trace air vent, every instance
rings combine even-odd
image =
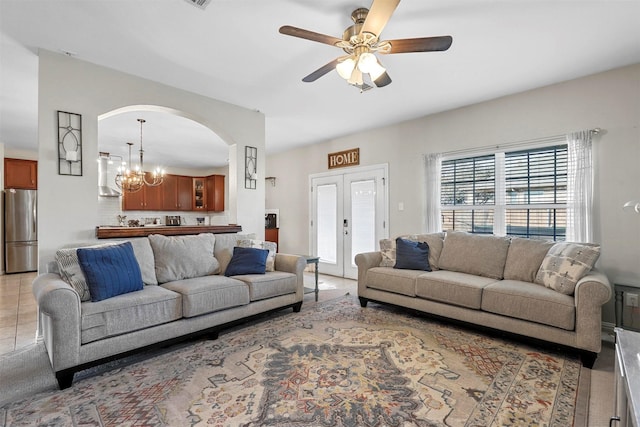
[[[212,0],[185,0],[189,3],[199,8],[204,10],[208,5],[211,1]]]

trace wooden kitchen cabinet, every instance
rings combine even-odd
[[[207,204],[206,195],[207,197],[206,182],[206,178],[202,177],[193,178],[193,205],[192,209],[195,211],[202,211],[206,210]]]
[[[207,187],[207,210],[214,212],[223,212],[225,208],[225,175],[212,175],[207,177],[206,185]]]
[[[123,191],[123,210],[151,210],[158,211],[163,209],[163,184],[156,186],[144,186],[139,191],[132,193]]]
[[[196,177],[176,175],[166,175],[162,184],[154,187],[146,186],[134,193],[123,192],[123,210],[172,211],[203,211],[220,212],[224,211],[224,185],[225,175],[213,175],[206,177]]]
[[[178,206],[178,177],[175,175],[165,175],[162,186],[162,210],[170,211],[177,210]]]
[[[277,243],[276,244],[278,248],[279,238],[279,229],[277,228],[265,228],[265,241]]]
[[[37,161],[27,160],[22,159],[4,158],[4,175],[5,189],[11,188],[22,189],[37,189]]]
[[[177,176],[177,196],[178,204],[177,209],[183,211],[191,211],[193,202],[192,187],[193,183],[192,182],[193,178],[188,176]]]

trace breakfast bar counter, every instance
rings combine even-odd
[[[118,227],[120,226],[96,226],[96,237],[99,239],[118,238],[145,237],[151,234],[172,235],[187,235],[203,233],[209,233],[220,234],[241,232],[243,228],[239,225],[233,224],[227,225],[219,225],[215,226],[199,225],[158,226]]]

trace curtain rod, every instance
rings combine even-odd
[[[559,142],[566,139],[567,134],[561,134],[527,140],[506,143],[493,146],[486,146],[474,148],[456,150],[439,153],[445,157],[454,156],[460,154],[470,154],[476,152],[491,152],[497,149],[517,148],[523,146],[528,146],[552,142]],[[592,129],[588,129],[587,131],[595,135],[601,134],[602,129],[597,127]]]

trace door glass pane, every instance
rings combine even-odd
[[[351,217],[352,221],[351,228],[351,253],[350,260],[351,264],[355,266],[354,259],[357,253],[371,252],[376,250],[375,226],[375,180],[366,180],[368,181],[351,182],[351,204],[352,208]]]
[[[337,212],[337,187],[334,183],[329,185],[321,185],[317,186],[317,247],[318,255],[323,262],[336,264],[337,260],[337,229],[338,225]]]

